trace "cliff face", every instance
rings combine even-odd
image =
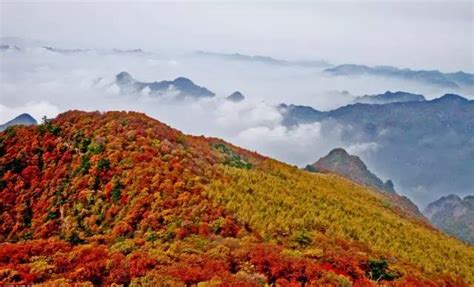
[[[307,169],[311,169],[325,171],[330,171],[338,173],[356,182],[376,189],[382,191],[391,192],[395,192],[393,184],[390,180],[386,181],[385,183],[369,170],[363,161],[359,157],[348,154],[343,148],[337,148],[332,150],[329,154],[321,158]]]
[[[424,213],[433,223],[435,225],[447,233],[455,236],[474,245],[474,196],[467,196],[463,199],[456,195],[448,195],[450,196],[443,197],[428,205],[424,212]]]

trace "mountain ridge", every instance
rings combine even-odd
[[[377,173],[389,175],[398,187],[402,188],[405,194],[409,195],[414,202],[422,206],[438,198],[448,190],[456,190],[467,195],[472,190],[473,180],[470,171],[474,169],[474,150],[471,143],[474,138],[474,101],[452,94],[447,94],[439,98],[427,101],[380,104],[352,104],[330,111],[320,111],[308,106],[280,105],[279,109],[283,119],[282,123],[289,128],[302,124],[309,124],[317,122],[329,129],[336,127],[341,130],[341,134],[338,138],[338,146],[349,147],[355,144],[369,145],[375,147],[363,154],[364,161],[372,167]],[[421,189],[428,198],[416,198]],[[432,166],[444,166],[439,170],[432,170]]]
[[[228,60],[261,63],[270,65],[281,66],[290,66],[311,67],[315,67],[319,68],[324,67],[328,67],[333,66],[327,62],[323,60],[313,60],[291,61],[273,58],[274,57],[256,55],[252,56],[238,53],[220,53],[201,51],[196,51],[197,55],[220,58]]]
[[[354,99],[354,103],[373,104],[385,104],[399,102],[422,101],[426,101],[425,97],[422,95],[399,91],[395,92],[386,91],[385,93],[376,95],[366,95],[357,97]]]
[[[168,94],[172,94],[176,93],[176,97],[181,99],[186,97],[197,98],[214,97],[215,94],[206,88],[194,84],[190,79],[183,77],[179,77],[171,81],[151,82],[141,82],[133,78],[129,73],[124,71],[117,74],[115,83],[119,86],[120,90],[125,93],[138,93],[148,88],[150,94],[161,96]]]
[[[465,73],[461,71],[453,73],[443,73],[437,70],[420,70],[402,69],[390,66],[376,66],[372,67],[364,65],[348,64],[344,64],[338,66],[329,68],[324,71],[326,73],[335,76],[368,75],[387,77],[391,77],[401,79],[411,80],[434,85],[444,87],[457,89],[463,86],[468,87],[474,87],[474,74]]]
[[[436,226],[447,233],[455,236],[474,245],[474,196],[465,196],[463,199],[457,195],[451,194],[452,195],[445,196],[429,204],[424,211],[424,213],[433,223]]]
[[[358,157],[347,153],[347,151],[342,148],[335,148],[329,152],[326,156],[322,157],[317,161],[306,167],[306,170],[323,171],[331,171],[339,173],[344,176],[345,176],[354,181],[377,189],[381,191],[396,193],[391,180],[387,180],[385,183],[369,170],[363,161]]]
[[[474,281],[474,273],[467,267],[474,259],[474,249],[444,234],[392,205],[384,194],[366,188],[335,174],[313,174],[243,149],[215,138],[189,136],[143,114],[132,112],[91,112],[69,111],[36,127],[15,126],[12,133],[0,133],[0,176],[0,210],[4,210],[0,224],[0,282],[24,284],[41,283],[65,286],[77,283],[103,286],[113,284],[192,285],[200,282],[258,287],[260,283],[285,285],[302,283],[320,285],[328,284],[374,286],[379,283],[390,286],[441,284],[462,285]]]
[[[18,125],[35,125],[38,123],[37,122],[31,115],[27,113],[24,113],[17,116],[11,120],[5,123],[0,125],[0,132],[5,130],[6,129],[11,126]]]
[[[330,172],[338,174],[360,184],[376,190],[385,194],[393,205],[403,210],[413,216],[422,220],[426,220],[426,219],[415,204],[408,198],[400,195],[396,193],[393,183],[390,179],[384,182],[369,170],[363,161],[358,157],[347,153],[347,151],[341,148],[335,148],[329,152],[326,156],[322,157],[317,161],[312,164],[306,166],[305,170],[312,172]]]

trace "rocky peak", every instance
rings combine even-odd
[[[116,75],[116,82],[120,84],[128,84],[134,81],[133,77],[127,72],[124,71]]]
[[[329,154],[321,158],[316,162],[305,169],[312,171],[329,171],[338,173],[358,183],[369,186],[382,191],[394,192],[393,182],[389,180],[385,183],[369,170],[363,161],[358,157],[354,155],[350,155],[344,148],[335,148],[329,152]]]
[[[225,98],[228,100],[234,102],[239,102],[244,100],[245,98],[241,92],[240,91],[236,91],[234,92],[230,95],[227,97]]]

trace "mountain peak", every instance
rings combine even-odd
[[[474,206],[473,202],[474,196],[467,196],[463,199],[459,196],[451,193],[450,195],[442,197],[428,205],[424,211],[424,213],[432,222],[436,226],[447,233],[456,236],[461,239],[474,244]]]
[[[400,102],[413,102],[411,101],[420,102],[426,100],[424,96],[422,95],[401,91],[392,92],[387,90],[384,94],[370,95],[366,95],[355,98],[354,103],[377,104],[384,104]]]
[[[381,262],[384,266],[381,271],[392,276],[386,280],[402,286],[413,284],[454,286],[449,277],[444,284],[438,276],[452,275],[473,281],[474,273],[469,264],[474,259],[474,250],[446,236],[392,204],[393,193],[376,194],[366,187],[335,176],[308,173],[294,167],[237,147],[222,140],[187,135],[143,114],[134,112],[90,112],[73,111],[64,113],[49,121],[50,129],[17,127],[17,132],[2,136],[2,154],[0,161],[3,187],[0,198],[4,220],[0,221],[0,268],[8,269],[1,282],[13,281],[19,284],[84,282],[91,286],[132,285],[136,282],[150,282],[154,285],[188,286],[219,281],[234,286],[275,285],[302,277],[308,285],[339,285],[376,284],[380,276],[371,276]],[[35,263],[46,265],[49,272],[38,272]],[[429,260],[419,258],[418,254],[430,254]]]
[[[438,98],[433,101],[441,101],[448,102],[446,101],[453,102],[466,102],[469,100],[459,95],[455,94],[446,94]]]
[[[236,91],[234,92],[230,95],[225,98],[228,100],[234,102],[239,102],[244,100],[245,98],[241,92],[240,91]]]
[[[328,157],[335,156],[345,156],[350,157],[350,155],[345,149],[341,148],[335,148],[329,152]],[[356,158],[360,160],[357,156]]]
[[[385,183],[369,170],[363,161],[358,156],[350,155],[344,148],[335,148],[329,152],[329,154],[321,158],[306,169],[311,170],[319,171],[317,170],[335,172],[344,176],[360,184],[366,185],[382,191],[394,192],[393,184],[390,180]]]
[[[216,95],[206,88],[194,84],[190,79],[183,77],[179,77],[171,81],[166,80],[158,82],[143,82],[135,80],[128,72],[124,71],[116,75],[116,84],[119,86],[122,93],[137,93],[147,88],[149,89],[149,93],[153,95],[160,96],[169,92],[171,87],[177,94],[177,98],[190,97],[194,98],[207,97],[212,97]]]
[[[36,124],[36,120],[29,114],[27,113],[23,113],[14,118],[14,120],[22,120],[31,122],[35,122]]]
[[[369,170],[363,161],[357,156],[349,154],[344,148],[335,148],[329,152],[329,154],[321,158],[313,164],[306,167],[306,170],[311,172],[326,171],[333,172],[349,179],[361,185],[369,187],[378,191],[385,195],[392,206],[396,208],[400,209],[414,217],[421,220],[426,221],[426,219],[415,204],[409,199],[396,193],[394,187],[392,180],[388,180],[384,182]]]
[[[118,83],[125,84],[130,83],[134,81],[133,77],[128,73],[129,72],[124,71],[116,75],[116,80]]]
[[[194,84],[190,79],[183,77],[179,77],[174,80],[173,79],[173,83],[180,85],[194,85]]]
[[[37,122],[30,114],[26,113],[23,113],[2,125],[0,125],[0,131],[2,131],[6,129],[11,126],[18,125],[35,125],[38,123]]]

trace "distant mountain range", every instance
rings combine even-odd
[[[399,102],[422,101],[426,100],[423,95],[415,94],[400,91],[394,92],[386,91],[385,93],[376,95],[366,95],[354,98],[354,103],[377,104],[383,104]]]
[[[119,49],[115,48],[111,49],[103,49],[81,48],[62,48],[51,45],[46,43],[42,41],[31,40],[14,37],[0,37],[0,51],[23,51],[29,49],[27,48],[43,49],[50,52],[61,54],[76,54],[81,53],[94,52],[106,54],[150,54],[140,49]]]
[[[428,205],[424,212],[425,215],[438,227],[447,233],[455,236],[474,245],[474,196],[467,196],[463,199],[454,194],[441,198]]]
[[[92,51],[89,49],[68,49],[58,48],[47,46],[43,46],[42,48],[48,51],[53,52],[64,54],[80,53]]]
[[[136,54],[143,53],[145,52],[141,49],[120,49],[104,50],[84,49],[67,49],[48,46],[42,46],[42,48],[48,51],[57,53],[62,54],[67,54],[82,53],[91,52],[95,51],[100,52],[114,53],[121,54]]]
[[[236,53],[231,54],[200,51],[198,51],[196,55],[205,56],[219,58],[227,60],[260,63],[279,66],[289,66],[312,67],[318,67],[320,68],[333,66],[326,61],[320,60],[295,61],[290,61],[278,59],[266,56],[253,56]]]
[[[179,77],[172,81],[148,82],[141,82],[134,79],[128,72],[122,72],[116,75],[116,82],[122,93],[136,93],[148,89],[151,95],[161,96],[169,94],[174,96],[177,98],[184,98],[186,97],[195,98],[215,97],[215,94],[206,88],[197,85],[187,78]]]
[[[327,68],[323,71],[327,74],[334,76],[356,76],[365,75],[385,77],[397,79],[408,80],[445,88],[451,88],[456,89],[464,87],[474,87],[474,74],[472,74],[461,71],[453,73],[444,73],[437,70],[416,70],[406,69],[390,66],[371,66],[351,64],[344,64],[335,66],[328,62],[323,60],[305,61],[290,61],[278,59],[266,56],[254,56],[235,53],[219,53],[202,51],[198,51],[196,55],[212,57],[228,60],[257,63],[279,66],[294,66],[318,68]]]
[[[7,122],[1,125],[0,126],[0,131],[4,131],[6,129],[11,126],[18,125],[36,125],[37,123],[37,121],[30,115],[26,113],[24,113]]]
[[[268,56],[256,55],[248,55],[237,53],[220,53],[204,51],[199,51],[194,54],[199,56],[216,58],[225,60],[254,63],[285,67],[298,67],[315,68],[329,75],[336,76],[354,76],[367,75],[414,81],[439,87],[454,89],[465,88],[469,89],[474,87],[474,74],[472,74],[461,71],[453,73],[444,73],[437,70],[418,70],[406,69],[390,66],[371,66],[352,64],[344,64],[336,66],[324,60],[299,60],[293,61],[273,58]],[[62,48],[56,47],[42,41],[35,41],[13,37],[0,37],[0,51],[22,51],[28,48],[41,48],[54,53],[63,54],[70,54],[90,52],[96,52],[104,54],[132,54],[136,55],[153,53],[144,51],[138,48],[132,49],[116,49],[116,48],[101,50],[95,49],[73,48]]]
[[[290,126],[305,123],[320,122],[327,125],[338,125],[342,126],[341,139],[344,145],[349,146],[356,144],[369,144],[373,146],[373,150],[364,154],[364,161],[368,163],[380,174],[389,175],[400,188],[416,202],[421,203],[422,198],[432,201],[449,191],[459,194],[470,194],[474,185],[474,178],[472,174],[474,167],[474,102],[457,95],[447,94],[440,98],[429,101],[394,103],[380,105],[364,104],[358,104],[350,105],[326,112],[319,111],[307,106],[300,106],[281,104],[279,109],[283,117],[283,124]]]
[[[427,71],[429,70],[420,70],[402,69],[390,66],[379,66],[371,67],[363,65],[346,64],[326,69],[324,72],[334,76],[349,76],[366,75],[386,77],[396,78],[406,80],[410,80],[437,86],[451,88],[460,88],[461,86],[474,87],[474,74],[471,74],[460,71],[455,73],[445,73],[435,70]]]

